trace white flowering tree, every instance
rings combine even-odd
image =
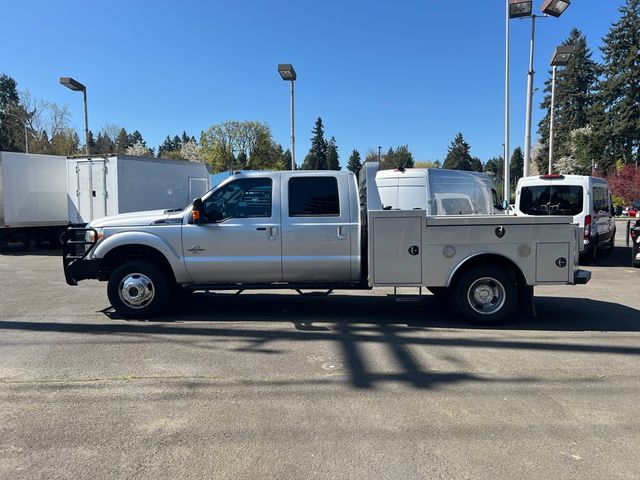
[[[184,159],[194,162],[202,163],[203,161],[202,157],[200,154],[200,149],[196,142],[192,140],[183,143],[180,149],[180,156]]]
[[[125,150],[126,155],[138,156],[149,157],[153,156],[151,150],[145,146],[142,142],[138,141],[129,147]]]

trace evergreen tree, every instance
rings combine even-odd
[[[462,133],[458,133],[450,145],[442,168],[449,169],[471,171],[473,167],[472,162],[472,158],[470,154],[470,146],[464,139]]]
[[[342,169],[339,164],[339,156],[336,143],[335,137],[331,137],[328,143],[327,152],[327,166],[329,170],[334,170],[338,171]]]
[[[95,151],[94,153],[99,154],[107,154],[114,153],[115,149],[115,145],[112,139],[106,134],[100,131],[96,140]]]
[[[139,143],[141,145],[146,148],[147,147],[146,142],[143,138],[141,134],[138,130],[136,130],[131,134],[129,136],[129,142],[130,146],[132,146]]]
[[[511,158],[510,165],[510,183],[512,187],[512,190],[515,190],[516,185],[519,178],[523,177],[524,158],[522,150],[519,146],[514,151]]]
[[[15,110],[23,110],[19,106],[19,97],[15,80],[8,75],[2,74],[0,77],[0,151],[24,151],[22,145],[24,145],[24,134],[19,136],[19,132],[24,132],[24,128],[20,121],[9,113],[20,116],[23,112],[19,112]]]
[[[291,170],[292,156],[291,152],[288,148],[287,150],[280,154],[280,163],[283,167],[283,169],[287,170]],[[282,146],[278,145],[280,150],[281,152],[282,150]]]
[[[360,170],[362,167],[361,158],[360,154],[358,150],[354,149],[351,154],[348,162],[347,169],[351,171],[358,177]]]
[[[170,152],[175,150],[174,145],[169,135],[167,135],[167,136],[163,142],[158,148],[158,157],[163,157],[164,152]]]
[[[473,171],[478,172],[482,172],[483,168],[482,161],[477,157],[472,157],[470,164],[470,170]]]
[[[607,167],[611,166],[619,159],[623,159],[627,164],[640,161],[640,17],[640,0],[626,0],[625,5],[620,8],[621,17],[619,21],[613,24],[605,38],[601,48],[603,56],[603,79],[600,85],[600,96],[604,113],[604,123],[607,128],[607,142],[605,151],[608,162]]]
[[[570,162],[585,162],[591,159],[575,159],[571,135],[572,131],[586,127],[591,123],[595,114],[594,107],[594,90],[596,86],[598,66],[592,59],[592,51],[588,48],[586,38],[579,30],[574,28],[562,45],[574,45],[575,50],[566,67],[557,69],[556,78],[554,125],[554,159],[571,158]],[[538,156],[534,159],[538,166],[539,171],[547,171],[551,98],[552,80],[551,76],[546,81],[544,90],[547,94],[541,104],[541,108],[547,112],[544,118],[540,121],[538,131],[542,147]]]
[[[315,123],[314,129],[312,130],[313,136],[311,139],[311,147],[300,169],[311,170],[328,170],[327,155],[328,146],[324,136],[324,130],[322,120],[319,116]]]
[[[413,168],[415,164],[412,153],[409,150],[407,145],[402,145],[395,150],[391,146],[380,162],[380,169],[382,170],[386,169],[407,168]],[[375,159],[377,162],[377,155]]]
[[[116,138],[115,145],[115,152],[118,154],[124,154],[128,148],[133,144],[130,140],[130,136],[129,136],[124,128],[121,128]]]
[[[95,140],[93,134],[91,130],[89,130],[87,136],[89,149],[90,153],[97,153]],[[84,151],[86,151],[86,144],[85,147]]]

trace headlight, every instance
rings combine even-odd
[[[103,234],[104,230],[103,228],[94,228],[96,229],[86,231],[85,234],[85,241],[93,243],[97,243],[99,240],[103,238],[104,232]]]

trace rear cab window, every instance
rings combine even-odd
[[[584,210],[583,199],[584,190],[582,186],[570,185],[538,185],[522,187],[520,198],[520,211],[527,215],[565,215],[574,216],[579,214]]]

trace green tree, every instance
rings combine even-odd
[[[351,154],[348,161],[347,169],[354,173],[357,178],[362,167],[360,152],[356,149],[354,149]]]
[[[129,135],[124,128],[121,128],[116,138],[115,145],[115,152],[118,154],[124,154],[128,147],[129,147],[134,143],[132,143]]]
[[[450,145],[443,166],[444,169],[462,170],[469,171],[473,170],[473,160],[470,154],[470,145],[465,141],[462,133],[458,133]]]
[[[19,112],[19,96],[17,90],[17,84],[15,80],[6,74],[0,75],[0,151],[24,151],[24,135],[19,135],[19,132],[24,132],[24,128],[19,119],[12,115],[22,116],[26,112]]]
[[[238,164],[238,156],[242,153],[251,161],[253,151],[265,137],[272,141],[271,133],[268,125],[262,122],[248,121],[243,122],[235,121],[228,121],[220,124],[214,124],[201,134],[200,143],[200,154],[203,160],[211,165],[213,172],[221,172],[229,169],[246,168],[246,165]]]
[[[100,154],[107,154],[114,153],[115,149],[115,145],[112,139],[105,133],[101,131],[98,135],[95,146],[95,152],[93,153]]]
[[[590,159],[577,159],[573,157],[574,152],[571,141],[571,131],[586,127],[592,122],[595,115],[595,91],[598,73],[598,66],[592,59],[592,52],[588,47],[586,38],[579,30],[574,28],[562,45],[574,45],[575,50],[566,67],[557,69],[554,116],[554,148],[553,157],[558,160],[564,158],[564,163],[590,162]],[[539,155],[534,158],[539,171],[547,171],[549,140],[549,133],[552,81],[551,76],[546,81],[544,90],[547,94],[541,104],[541,108],[546,111],[545,117],[540,121],[538,131],[542,148]]]
[[[412,153],[410,151],[407,145],[401,145],[394,150],[391,146],[380,162],[380,170],[402,168],[413,168],[415,164]]]
[[[328,143],[327,150],[327,166],[329,170],[334,170],[338,171],[342,169],[339,164],[339,156],[337,147],[335,137],[331,137]]]
[[[326,140],[324,138],[324,129],[321,117],[318,117],[315,123],[314,129],[312,130],[313,136],[311,139],[311,147],[300,169],[309,170],[328,170],[327,155],[328,145]]]
[[[603,59],[603,78],[599,86],[599,94],[604,113],[602,117],[603,123],[596,126],[596,130],[607,127],[605,152],[607,160],[606,168],[613,166],[616,160],[624,159],[627,164],[640,161],[640,22],[640,0],[626,0],[625,5],[620,8],[621,18],[612,25],[601,48]]]
[[[283,169],[287,170],[291,170],[292,156],[291,152],[288,148],[287,150],[283,152],[280,156],[280,161],[283,166]],[[282,148],[279,144],[280,150],[282,150]]]
[[[524,158],[522,150],[519,146],[513,152],[510,163],[510,183],[512,187],[512,190],[514,190],[517,184],[518,179],[523,176]]]

